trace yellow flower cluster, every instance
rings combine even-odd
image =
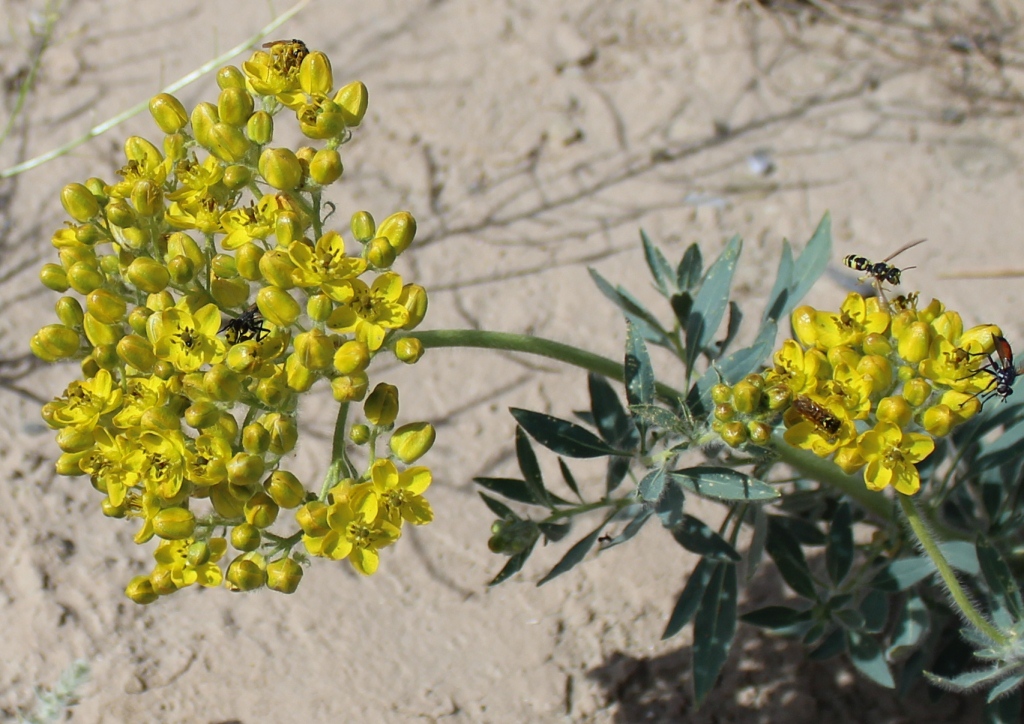
[[[56,467],[62,475],[88,475],[108,516],[141,520],[135,542],[159,538],[153,571],[130,582],[126,594],[142,604],[195,583],[247,591],[264,586],[290,594],[302,578],[300,541],[310,554],[349,560],[367,575],[377,570],[377,549],[398,539],[402,522],[428,523],[433,515],[421,495],[431,481],[426,467],[404,468],[431,448],[435,430],[427,423],[408,424],[390,434],[390,454],[377,458],[376,438],[393,430],[398,411],[397,388],[381,383],[369,394],[368,364],[385,348],[407,364],[418,360],[424,349],[416,338],[394,333],[415,328],[426,314],[425,289],[405,282],[390,267],[414,239],[416,224],[409,212],[394,213],[378,225],[367,211],[353,214],[350,232],[362,251],[349,257],[342,234],[323,228],[321,192],[343,174],[339,149],[366,113],[367,91],[358,81],[335,91],[329,58],[296,40],[271,43],[239,67],[227,66],[217,73],[218,102],[198,104],[189,114],[177,98],[163,93],[152,99],[149,110],[164,135],[162,149],[138,136],[125,141],[126,162],[114,184],[96,178],[64,187],[60,198],[72,221],[52,236],[60,261],[44,265],[39,278],[46,287],[65,294],[55,305],[59,323],[44,326],[31,340],[32,351],[43,360],[79,359],[83,376],[43,408],[43,418],[55,431],[62,452]],[[356,425],[351,438],[368,449],[365,473],[356,472],[346,455],[318,496],[280,465],[297,444],[297,397],[325,378],[339,403],[362,402],[369,425]],[[321,147],[273,147],[274,125],[291,115],[302,134]],[[281,509],[297,510],[292,535],[271,533]],[[238,553],[222,571],[218,564],[230,544]]]
[[[915,298],[900,298],[887,307],[877,298],[866,299],[851,292],[838,312],[820,311],[806,305],[795,309],[791,320],[796,339],[788,339],[774,356],[774,366],[760,375],[752,375],[731,388],[721,384],[713,389],[715,430],[733,447],[749,440],[763,444],[770,434],[770,422],[782,412],[786,427],[785,442],[832,460],[848,474],[863,469],[868,488],[879,491],[891,485],[902,494],[915,494],[921,485],[917,465],[934,450],[934,438],[944,436],[980,411],[979,394],[992,387],[993,375],[977,374],[1002,332],[995,325],[983,325],[964,331],[960,314],[948,310],[937,300],[918,310]]]

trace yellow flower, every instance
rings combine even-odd
[[[833,396],[824,400],[820,398],[814,399],[804,396],[818,411],[817,416],[813,413],[806,414],[798,411],[799,397],[787,416],[787,420],[796,420],[784,434],[784,439],[790,445],[811,451],[820,457],[827,457],[840,448],[856,440],[856,429],[839,397]]]
[[[819,351],[814,349],[805,351],[795,340],[787,339],[774,356],[775,367],[765,374],[766,386],[785,385],[795,394],[812,394],[817,391],[819,381],[829,378],[830,368],[825,356]]]
[[[203,562],[190,562],[189,555],[190,548],[196,543],[194,537],[181,540],[162,540],[153,554],[157,562],[156,571],[169,573],[176,589],[180,589],[196,583],[206,587],[216,587],[223,581],[223,574],[217,563],[226,551],[226,540],[222,538],[212,538],[207,542],[208,555],[204,556]]]
[[[161,187],[168,174],[170,163],[157,148],[147,141],[139,137],[131,137],[126,140],[125,147],[127,164],[116,172],[124,180],[110,186],[108,192],[112,198],[129,198],[137,182],[144,180],[148,180]]]
[[[171,204],[166,213],[166,219],[168,223],[177,228],[185,229],[194,228],[205,234],[216,234],[223,233],[221,218],[225,209],[217,199],[210,195],[202,195],[186,201],[177,201]]]
[[[374,490],[380,502],[380,514],[394,526],[400,527],[403,520],[416,525],[427,524],[433,520],[433,513],[430,504],[421,496],[433,480],[429,469],[423,466],[416,466],[400,472],[391,460],[378,460],[371,466],[370,473]]]
[[[182,298],[175,307],[152,314],[147,321],[147,334],[157,358],[169,362],[182,372],[194,372],[204,364],[221,362],[226,352],[225,342],[217,336],[221,323],[220,311],[215,304],[207,304],[193,314],[189,312],[186,299]]]
[[[114,425],[122,429],[132,428],[139,424],[143,414],[150,409],[163,406],[169,397],[165,381],[155,377],[134,377],[127,380],[122,409],[113,418]]]
[[[391,544],[401,535],[398,528],[386,520],[378,520],[379,500],[370,485],[365,483],[355,486],[336,497],[336,501],[328,508],[327,521],[331,531],[319,538],[303,537],[307,548],[313,555],[320,555],[337,560],[348,558],[355,569],[366,576],[376,572],[379,562],[378,549]]]
[[[869,489],[879,491],[891,485],[901,494],[912,495],[920,489],[920,477],[915,464],[925,459],[934,449],[934,442],[932,438],[924,434],[906,432],[892,422],[878,422],[875,428],[864,433],[858,438],[858,445],[867,465],[864,473],[865,483]]]
[[[173,202],[177,202],[187,205],[206,196],[216,196],[223,188],[217,185],[222,181],[224,173],[224,166],[219,160],[212,156],[208,156],[201,164],[193,157],[179,161],[174,167],[177,186],[175,190],[167,194],[166,198]]]
[[[211,486],[221,482],[227,478],[227,465],[233,454],[231,446],[223,437],[216,435],[202,434],[195,441],[196,452],[188,452],[185,470],[187,478],[198,486]]]
[[[293,275],[296,284],[306,289],[319,286],[322,291],[336,301],[341,301],[351,295],[350,281],[362,274],[367,268],[366,261],[358,257],[346,256],[343,238],[337,232],[329,231],[319,238],[314,248],[300,241],[292,242],[288,248],[288,255],[297,268]]]
[[[408,310],[397,302],[402,292],[402,281],[399,275],[392,273],[385,273],[376,278],[370,287],[359,279],[351,280],[349,292],[337,300],[342,302],[332,313],[327,323],[330,328],[342,332],[353,332],[358,340],[364,342],[371,351],[375,351],[381,347],[388,330],[402,327],[408,320]]]
[[[816,344],[821,348],[827,349],[839,345],[857,346],[869,333],[882,333],[889,327],[890,314],[882,308],[877,298],[864,299],[861,295],[851,292],[841,306],[839,313],[819,312],[815,315],[816,335]]]
[[[105,493],[114,507],[120,507],[124,502],[129,489],[139,485],[141,478],[139,470],[142,463],[142,452],[139,448],[134,436],[114,435],[105,428],[95,428],[94,433],[95,445],[83,458],[80,463],[81,470],[90,475],[94,486]]]
[[[242,66],[248,84],[256,94],[267,96],[274,96],[282,104],[294,110],[305,102],[305,96],[300,87],[299,71],[302,60],[308,52],[301,43],[286,41],[272,44],[269,52],[257,51]]]
[[[113,379],[109,371],[101,368],[92,379],[71,382],[66,389],[63,396],[50,403],[47,420],[52,426],[61,428],[72,426],[87,430],[95,428],[101,417],[119,408],[122,404],[123,394],[121,389],[113,386]]]
[[[824,383],[822,387],[822,394],[838,400],[851,419],[863,419],[867,417],[871,409],[872,380],[870,376],[857,371],[844,362],[834,368],[832,381]]]
[[[278,214],[282,211],[298,211],[290,199],[284,195],[266,194],[255,204],[225,212],[221,218],[221,224],[227,236],[221,241],[222,248],[229,251],[234,250],[253,240],[264,240],[275,231],[275,226]]]
[[[187,454],[184,435],[178,430],[164,430],[158,431],[146,430],[139,434],[138,444],[143,452],[139,471],[147,491],[158,495],[166,502],[172,502],[181,490],[185,477]]]

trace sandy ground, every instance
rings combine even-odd
[[[295,37],[331,55],[337,81],[362,80],[370,87],[370,112],[345,153],[346,179],[334,197],[343,218],[363,207],[379,218],[399,208],[413,211],[421,227],[417,243],[398,268],[433,294],[426,328],[472,327],[538,334],[618,358],[624,338],[623,321],[589,281],[587,265],[653,302],[637,240],[640,226],[675,259],[695,239],[712,255],[735,232],[746,240],[735,287],[752,320],[760,315],[783,237],[802,245],[827,209],[834,215],[836,270],[811,292],[811,303],[837,305],[850,281],[838,261],[849,252],[880,259],[911,238],[930,239],[904,258],[910,284],[962,311],[967,323],[998,322],[1012,340],[1021,336],[1021,280],[944,280],[947,273],[1020,267],[1022,115],[1021,28],[1003,4],[867,2],[855,14],[840,3],[580,0],[484,2],[315,0],[275,36]],[[52,319],[53,295],[37,287],[37,268],[53,256],[48,236],[64,221],[57,194],[63,184],[95,175],[112,178],[125,134],[158,135],[144,115],[60,158],[0,186],[0,480],[0,625],[0,711],[9,715],[76,658],[88,659],[93,670],[72,720],[86,722],[586,722],[959,721],[968,715],[956,703],[910,705],[855,677],[845,663],[808,664],[796,648],[742,627],[719,689],[700,713],[691,712],[688,634],[660,643],[661,630],[694,560],[656,526],[544,587],[534,585],[566,548],[541,549],[517,578],[493,590],[485,585],[505,562],[485,549],[491,518],[474,491],[473,476],[513,474],[511,405],[566,415],[587,405],[585,376],[547,362],[476,351],[432,351],[416,367],[386,373],[401,388],[405,418],[434,420],[440,439],[426,461],[435,471],[435,523],[409,534],[384,556],[382,572],[367,580],[341,566],[315,562],[295,596],[190,590],[143,608],[126,601],[121,589],[151,555],[131,543],[131,528],[102,517],[89,484],[52,475],[56,446],[38,421],[38,401],[61,392],[75,368],[31,365],[23,356],[31,333]],[[22,118],[0,150],[0,169],[49,149],[159,89],[269,22],[262,2],[67,2]],[[1,1],[0,71],[5,118],[33,48],[28,24],[43,0]],[[303,409],[308,419],[295,467],[312,478],[324,469],[333,410],[323,392]],[[746,593],[747,606],[784,595],[769,576]],[[188,107],[213,95],[209,76],[179,93]]]

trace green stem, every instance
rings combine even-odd
[[[528,335],[477,330],[431,330],[410,334],[419,340],[425,348],[470,347],[535,354],[576,366],[619,381],[623,381],[623,363],[558,342]],[[686,395],[659,381],[656,385],[656,392],[659,397],[674,404]]]
[[[983,634],[999,645],[1005,645],[1009,639],[998,629],[988,622],[974,606],[959,583],[952,568],[940,550],[928,527],[925,523],[911,497],[901,494],[897,494],[902,510],[911,529],[925,551],[936,567],[949,593],[965,618]]]
[[[340,403],[333,434],[331,458],[331,463],[325,475],[319,499],[322,501],[326,499],[328,491],[343,477],[342,469],[346,464],[347,420],[349,408],[349,403]]]

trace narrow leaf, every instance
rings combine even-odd
[[[812,615],[812,609],[800,610],[784,606],[768,606],[747,613],[740,616],[740,620],[752,625],[779,632],[794,628],[811,621]]]
[[[764,311],[762,323],[771,320],[777,322],[781,319],[789,300],[793,284],[794,263],[791,247],[787,239],[783,241],[779,265],[774,284],[770,294],[768,304]]]
[[[694,299],[694,303],[685,330],[686,352],[686,368],[691,371],[699,354],[709,345],[719,326],[727,308],[732,279],[742,245],[738,236],[734,236],[726,245],[725,249],[709,268]]]
[[[679,264],[676,272],[677,286],[682,290],[689,290],[695,287],[699,282],[703,273],[703,262],[701,250],[698,244],[694,243],[688,247]]]
[[[815,648],[808,654],[809,658],[813,660],[821,661],[828,660],[846,651],[846,640],[843,629],[836,628]]]
[[[510,557],[507,563],[497,575],[488,584],[488,586],[495,586],[503,582],[521,570],[535,547],[535,543],[524,550]]]
[[[534,505],[545,505],[542,501],[538,500],[534,491],[525,481],[516,479],[506,478],[479,477],[474,478],[474,482],[491,491],[511,500]]]
[[[655,510],[663,526],[670,530],[682,524],[684,513],[685,496],[681,488],[676,485],[668,485],[661,496],[656,505]]]
[[[629,540],[636,535],[653,515],[654,511],[652,508],[644,506],[627,525],[620,534],[603,544],[602,548],[607,549],[616,546]]]
[[[582,497],[579,490],[578,485],[575,479],[567,465],[561,457],[558,458],[561,474],[566,484],[577,497],[582,501]]]
[[[677,542],[688,550],[710,560],[738,562],[741,558],[734,548],[717,533],[700,520],[692,516],[684,514],[682,522],[670,531]]]
[[[624,368],[624,378],[628,405],[646,405],[653,402],[655,390],[655,377],[648,351],[642,337],[638,334],[635,325],[628,324]]]
[[[895,687],[895,682],[885,659],[883,651],[876,641],[870,637],[855,631],[846,632],[847,646],[851,660],[857,669],[867,677],[883,687],[891,689]]]
[[[826,269],[831,259],[832,246],[831,233],[831,219],[830,214],[826,213],[794,265],[793,278],[793,285],[786,305],[782,308],[778,320],[787,317]]]
[[[525,484],[539,504],[552,507],[549,498],[545,489],[539,464],[528,437],[522,427],[517,426],[515,436],[515,445],[518,464],[524,478]]]
[[[695,700],[699,707],[713,688],[724,665],[736,630],[737,580],[736,567],[731,564],[720,562],[713,564],[716,569],[705,591],[694,619],[694,635],[692,659]]]
[[[995,603],[1001,608],[1007,611],[1013,620],[1020,620],[1024,606],[1021,599],[1021,593],[1008,566],[995,548],[983,537],[979,537],[976,549],[982,573],[987,584],[995,599]]]
[[[611,445],[624,450],[632,450],[638,447],[640,442],[639,435],[634,424],[611,385],[606,378],[591,372],[588,376],[588,384],[591,401],[591,410],[594,422],[602,438]]]
[[[586,458],[622,454],[621,452],[609,447],[595,435],[584,428],[562,419],[541,413],[519,408],[510,408],[510,412],[522,428],[540,444],[560,455],[577,458]]]
[[[622,310],[626,319],[636,326],[640,335],[651,342],[671,349],[673,345],[671,340],[654,315],[650,312],[637,300],[624,290],[618,287],[614,287],[594,269],[588,269],[589,273],[600,291],[617,306]]]
[[[777,516],[770,516],[768,534],[766,542],[766,550],[775,562],[784,580],[795,592],[811,600],[817,600],[817,594],[812,576],[802,550],[798,541],[785,527],[779,524]]]
[[[669,477],[672,481],[701,496],[724,500],[743,500],[754,502],[774,500],[781,496],[773,486],[731,469],[706,466],[696,466],[694,467],[668,472]]]
[[[734,340],[739,331],[743,316],[741,309],[735,302],[730,301],[728,306],[729,312],[727,326],[726,337],[718,344],[718,356],[720,357],[731,344]]]
[[[629,470],[631,462],[630,458],[609,456],[608,465],[606,471],[606,493],[610,495],[613,492],[618,488],[625,478]]]
[[[640,233],[646,262],[658,289],[667,298],[677,291],[676,274],[659,248],[651,242],[646,233],[642,229]]]
[[[908,595],[894,626],[890,647],[887,652],[887,658],[894,661],[904,658],[910,650],[918,646],[929,626],[929,615],[927,607],[923,600],[915,594]]]
[[[719,564],[701,559],[687,580],[685,586],[678,599],[662,636],[662,640],[668,639],[680,632],[695,614],[713,574]]]
[[[838,586],[847,575],[853,562],[854,548],[851,508],[846,501],[842,501],[837,508],[830,525],[826,554],[826,561],[828,574],[833,583]]]
[[[889,606],[889,597],[882,591],[875,589],[868,591],[858,608],[863,618],[863,630],[868,633],[880,633],[888,620]]]
[[[543,577],[537,584],[539,586],[570,570],[582,561],[593,546],[604,528],[610,521],[613,516],[609,516],[591,533],[576,543],[563,557],[548,574]]]
[[[666,478],[666,472],[664,468],[658,468],[649,472],[641,481],[638,486],[638,492],[642,500],[650,502],[658,500],[661,496],[665,486]]]
[[[479,493],[480,496],[491,511],[498,517],[502,519],[513,519],[516,517],[514,511],[503,503],[482,493]]]

